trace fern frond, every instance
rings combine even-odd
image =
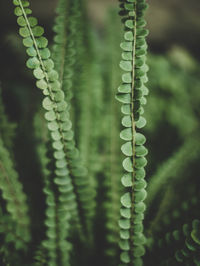
[[[145,39],[148,32],[144,27],[146,23],[144,19],[144,12],[147,7],[146,0],[125,0],[121,2],[123,21],[125,25],[124,40],[120,45],[123,51],[120,66],[126,73],[122,75],[122,80],[123,84],[118,88],[119,93],[116,96],[119,101],[123,103],[121,111],[125,115],[122,119],[122,125],[126,128],[121,131],[120,137],[127,142],[121,146],[121,150],[126,157],[123,162],[123,167],[126,173],[122,178],[122,185],[126,188],[126,192],[121,198],[122,207],[120,212],[122,217],[119,221],[121,239],[120,244],[122,251],[120,258],[122,263],[130,265],[143,265],[142,258],[145,252],[144,246],[145,240],[143,233],[143,227],[142,222],[144,218],[145,205],[143,202],[147,194],[145,189],[146,185],[144,168],[147,163],[145,157],[147,150],[143,145],[145,142],[145,137],[138,131],[145,126],[146,121],[142,115],[144,111],[142,105],[146,104],[146,98],[147,90],[144,84],[148,81],[146,74],[148,67],[145,62],[147,46]]]
[[[105,217],[105,243],[102,244],[102,248],[105,250],[104,253],[106,255],[107,265],[117,265],[119,258],[119,248],[118,244],[120,239],[118,221],[120,217],[120,208],[121,206],[120,199],[123,189],[121,185],[120,178],[123,173],[121,162],[123,158],[123,155],[119,153],[121,142],[119,138],[119,134],[121,127],[121,122],[119,118],[123,118],[118,106],[118,102],[115,99],[116,90],[121,78],[121,71],[117,64],[121,58],[121,48],[118,46],[121,39],[122,29],[120,18],[116,14],[116,9],[110,9],[108,15],[108,20],[106,24],[106,36],[105,43],[102,45],[99,39],[98,41],[100,45],[98,55],[104,54],[104,58],[100,64],[105,64],[102,69],[103,89],[102,94],[106,96],[101,100],[102,116],[101,120],[96,119],[98,124],[101,124],[101,131],[98,132],[104,137],[104,142],[100,145],[104,147],[102,156],[103,156],[102,182],[100,181],[103,186],[102,190],[104,191],[103,214]],[[96,128],[99,128],[97,123]],[[98,43],[94,46],[97,47]]]
[[[6,203],[6,211],[10,214],[11,220],[14,225],[12,225],[13,230],[13,234],[17,234],[15,235],[22,239],[24,244],[30,241],[30,230],[29,226],[30,222],[28,214],[28,207],[26,201],[26,196],[23,190],[22,184],[19,180],[18,174],[14,168],[10,155],[8,151],[5,147],[3,142],[0,137],[0,189],[2,192],[2,196]],[[22,246],[19,247],[26,249],[26,245]],[[10,241],[14,243],[14,239],[11,238]],[[16,240],[16,249],[18,244]]]
[[[52,265],[69,265],[69,254],[71,245],[68,241],[69,233],[69,221],[70,215],[68,210],[66,209],[66,213],[62,213],[62,208],[66,208],[65,204],[63,205],[59,200],[59,192],[54,182],[53,183],[54,174],[53,174],[56,170],[54,163],[53,153],[50,141],[49,142],[48,130],[42,130],[42,134],[37,130],[42,128],[44,123],[44,118],[40,112],[38,112],[35,117],[35,121],[34,122],[36,134],[38,141],[37,150],[38,158],[40,158],[40,163],[44,186],[43,191],[46,197],[45,223],[46,229],[46,239],[42,241],[41,247],[37,252],[35,259],[42,265],[46,265],[44,261],[48,261]],[[65,224],[61,221],[64,219]]]
[[[1,82],[0,85],[0,133],[4,143],[5,147],[11,152],[13,144],[14,130],[16,126],[15,124],[10,122],[8,119],[7,115],[6,115],[4,103],[2,97],[2,93]]]
[[[150,180],[148,186],[148,197],[146,201],[148,208],[150,207],[152,203],[156,196],[157,196],[165,189],[166,189],[167,184],[171,183],[173,180],[177,180],[180,178],[182,178],[182,174],[191,162],[196,158],[197,158],[200,152],[199,141],[197,137],[193,136],[192,138],[187,140],[180,148],[176,153],[160,166],[154,175]]]
[[[185,224],[180,227],[180,229],[174,230],[171,232],[169,232],[163,237],[158,240],[154,239],[154,243],[151,252],[155,252],[157,255],[157,261],[154,263],[161,263],[161,265],[172,265],[172,261],[176,261],[175,265],[180,265],[178,264],[185,265],[199,265],[200,261],[199,253],[200,249],[200,221],[196,219],[190,224]]]
[[[56,58],[56,64],[59,68],[61,85],[65,95],[65,100],[70,107],[70,101],[74,93],[81,95],[82,88],[87,88],[83,84],[85,83],[83,66],[82,65],[84,60],[82,52],[84,44],[82,43],[82,39],[84,23],[82,23],[82,2],[76,0],[74,1],[60,1],[57,9],[58,15],[56,19],[58,23],[54,28],[56,35],[54,39],[53,58]],[[77,196],[78,207],[81,215],[81,222],[88,232],[90,231],[91,218],[94,214],[94,191],[91,186],[92,186],[86,168],[82,165],[83,158],[85,163],[87,159],[78,142],[77,145],[80,150],[81,156],[79,156],[75,159],[69,156],[69,168],[71,169],[72,179],[74,182],[75,191]],[[84,126],[86,127],[86,121],[91,119],[81,119],[84,114],[83,110],[80,110],[79,114],[78,121],[84,120]],[[81,178],[79,176],[76,167],[79,164],[83,169]],[[91,111],[85,102],[84,104],[87,109],[87,113]],[[80,109],[80,104],[84,101],[83,100],[79,102],[78,106]],[[83,94],[87,96],[87,91],[83,91]],[[70,113],[73,114],[73,110],[71,107]],[[79,79],[77,79],[77,71],[79,74]],[[61,50],[61,57],[58,56]],[[81,135],[81,131],[79,131],[79,135]],[[75,130],[76,126],[76,119],[75,122]],[[74,151],[77,153],[77,149]],[[88,127],[87,132],[88,134]]]
[[[160,225],[155,226],[156,232],[162,231],[162,229],[170,226],[171,225],[179,224],[181,223],[183,219],[187,221],[193,218],[191,214],[195,213],[196,214],[194,210],[197,210],[199,202],[197,196],[194,196],[194,197],[187,199],[189,200],[184,200],[178,207],[174,208],[175,209],[170,208],[170,212],[168,212],[164,215],[163,216],[159,224]]]

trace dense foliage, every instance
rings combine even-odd
[[[19,29],[19,35],[14,41],[22,40],[17,50],[9,49],[15,56],[20,67],[14,73],[10,70],[11,79],[5,74],[0,85],[0,216],[0,264],[13,266],[24,265],[76,266],[103,265],[111,266],[122,265],[138,266],[143,265],[200,265],[200,218],[198,210],[199,200],[199,184],[198,179],[200,147],[199,142],[199,104],[200,100],[198,75],[199,65],[190,55],[180,48],[175,47],[165,55],[154,55],[147,52],[145,11],[147,7],[146,0],[120,0],[120,10],[111,10],[108,15],[106,31],[102,34],[89,24],[86,6],[84,0],[59,0],[53,25],[54,38],[52,42],[46,38],[43,27],[39,26],[38,21],[32,14],[29,1],[23,0],[13,0],[13,7]],[[25,69],[24,61],[29,70]]]

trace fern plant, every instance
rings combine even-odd
[[[118,89],[117,99],[123,103],[121,111],[124,115],[122,119],[122,125],[126,128],[121,131],[120,136],[126,142],[122,145],[121,150],[126,157],[123,161],[123,167],[126,172],[122,179],[122,183],[126,190],[125,194],[121,198],[122,207],[120,211],[122,217],[119,221],[121,242],[120,240],[120,247],[123,251],[120,256],[122,263],[137,265],[142,265],[142,260],[141,258],[144,254],[144,250],[145,238],[143,234],[143,226],[142,222],[144,218],[143,214],[145,207],[144,201],[147,193],[145,189],[146,185],[144,168],[147,162],[145,157],[148,152],[144,145],[146,138],[140,133],[140,129],[144,127],[146,121],[142,115],[144,111],[142,106],[147,103],[145,97],[147,90],[144,84],[147,82],[146,72],[149,71],[145,61],[147,45],[145,39],[148,31],[142,28],[145,26],[144,14],[147,4],[143,1],[123,1],[121,4],[123,19],[125,25],[124,42],[120,43],[123,51],[120,66],[126,73],[122,75],[122,84]]]
[[[38,24],[38,19],[33,16],[29,0],[12,0],[18,27],[19,35],[14,35],[20,47],[15,52],[30,71],[22,71],[15,81],[8,81],[2,76],[2,83],[0,89],[0,239],[0,264],[12,266],[25,265],[49,266],[104,265],[108,266],[125,265],[131,266],[152,265],[199,265],[200,231],[198,175],[199,140],[198,109],[199,85],[197,64],[190,68],[182,67],[180,62],[174,62],[173,55],[157,56],[150,54],[147,58],[147,34],[145,12],[148,6],[145,0],[120,0],[120,10],[110,10],[106,24],[106,29],[103,34],[93,26],[87,13],[87,2],[83,0],[58,0],[52,31],[53,38],[45,37],[44,29]],[[148,97],[149,104],[145,107],[149,90],[146,86],[148,70],[150,93]],[[16,117],[11,110],[12,105],[21,110]],[[21,75],[25,78],[29,82],[24,82]],[[144,108],[148,122],[144,117]],[[165,141],[160,140],[161,135]]]

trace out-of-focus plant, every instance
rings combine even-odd
[[[23,0],[13,0],[14,10],[19,28],[19,34],[25,49],[20,46],[19,37],[10,34],[19,46],[12,45],[7,49],[16,55],[17,63],[27,60],[26,64],[33,74],[22,67],[15,71],[20,75],[12,79],[2,79],[0,95],[0,176],[1,206],[0,239],[1,243],[0,258],[0,265],[49,265],[53,266],[82,265],[128,265],[133,266],[148,265],[199,265],[200,258],[199,185],[198,179],[200,147],[199,142],[199,104],[200,100],[198,72],[199,64],[182,48],[175,46],[165,55],[147,54],[145,11],[147,7],[146,0],[121,0],[119,15],[117,10],[110,10],[104,33],[96,29],[89,21],[85,1],[75,0],[59,0],[53,27],[54,37],[52,46],[44,35],[44,30],[32,14],[29,1]],[[121,112],[115,97],[122,103]]]

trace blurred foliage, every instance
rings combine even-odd
[[[180,254],[187,254],[188,241],[199,239],[191,236],[188,232],[182,236],[182,224],[188,224],[189,230],[196,234],[197,228],[191,223],[195,219],[200,219],[198,208],[199,204],[199,184],[198,179],[200,150],[199,149],[199,124],[200,84],[199,73],[200,67],[198,59],[194,57],[196,50],[194,43],[190,44],[187,38],[187,44],[170,41],[170,48],[163,44],[164,52],[160,54],[155,40],[149,38],[151,50],[148,56],[149,78],[148,86],[149,90],[148,103],[145,108],[145,116],[148,123],[143,132],[147,138],[148,153],[147,180],[149,184],[149,199],[146,200],[147,206],[145,221],[145,233],[148,239],[147,252],[144,258],[144,265],[160,265],[166,261],[166,265],[199,265],[198,254],[198,246],[191,245],[194,250],[189,253],[192,260],[184,263]],[[119,236],[117,221],[119,217],[120,201],[122,190],[120,182],[122,170],[121,166],[122,156],[120,150],[121,142],[119,136],[121,128],[121,118],[120,109],[114,97],[121,78],[121,72],[119,65],[121,51],[119,45],[122,39],[122,26],[115,8],[108,13],[104,30],[98,23],[94,26],[87,24],[88,38],[91,46],[86,45],[86,49],[90,49],[90,60],[87,59],[88,51],[84,51],[84,66],[81,72],[76,71],[74,95],[72,99],[71,113],[76,131],[75,136],[82,157],[91,177],[92,186],[96,189],[96,205],[94,221],[94,246],[88,251],[76,239],[72,241],[76,250],[81,254],[78,258],[72,253],[72,262],[84,265],[117,265],[119,254],[118,242]],[[44,213],[46,208],[46,199],[43,193],[44,169],[45,162],[40,159],[44,158],[45,150],[42,144],[48,140],[40,107],[41,103],[41,97],[40,92],[36,90],[32,76],[25,68],[24,64],[26,56],[16,29],[11,6],[7,5],[2,10],[8,10],[5,21],[9,22],[6,32],[2,22],[0,56],[1,71],[0,75],[2,95],[0,103],[0,136],[3,140],[6,148],[14,162],[14,167],[17,171],[26,194],[30,212],[32,241],[27,252],[18,257],[13,244],[8,246],[12,253],[14,262],[9,260],[10,253],[6,254],[6,249],[2,248],[0,265],[35,265],[37,259],[39,264],[47,258],[41,244],[45,237]],[[42,22],[46,23],[47,35],[52,46],[51,17],[47,15]],[[5,221],[8,213],[1,193],[1,216],[5,216]],[[0,240],[5,243],[5,230],[1,223],[0,228]],[[170,234],[176,230],[180,230],[180,236],[177,241]],[[162,238],[166,238],[168,242],[157,245]],[[90,252],[90,260],[85,253],[85,250]],[[81,73],[81,80],[77,79],[77,73]],[[157,1],[153,1],[152,8],[157,5]],[[170,262],[170,257],[179,258]],[[51,5],[52,11],[55,6],[52,0]],[[40,10],[35,2],[35,9]],[[165,36],[175,36],[165,33]],[[149,21],[153,15],[149,14]]]

